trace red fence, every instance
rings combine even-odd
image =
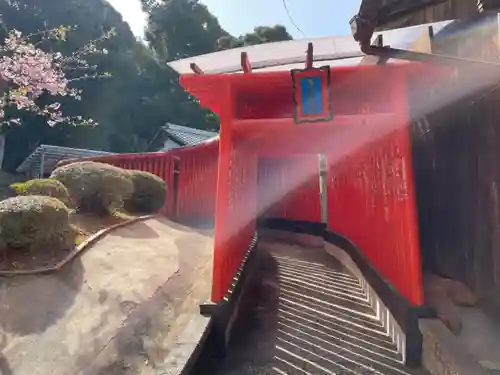
[[[137,154],[120,154],[89,159],[117,166],[125,169],[146,171],[154,174],[166,181],[168,189],[166,202],[161,212],[167,216],[184,220],[213,219],[215,208],[216,182],[218,153],[218,141],[211,141],[192,147],[174,149],[168,152]]]

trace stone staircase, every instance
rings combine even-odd
[[[403,365],[401,355],[369,303],[368,298],[359,281],[337,261],[321,249],[307,248],[279,243],[262,242],[257,250],[262,260],[256,277],[261,280],[260,286],[253,296],[258,303],[252,311],[244,311],[235,329],[235,336],[226,359],[216,365],[210,373],[223,375],[270,374],[301,374],[305,375],[342,374],[414,375],[427,373],[421,370],[409,369]]]

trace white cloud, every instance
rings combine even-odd
[[[132,31],[135,35],[142,38],[144,35],[144,29],[146,25],[147,15],[142,11],[140,1],[138,0],[106,0],[119,12],[120,12],[124,20],[129,24]]]

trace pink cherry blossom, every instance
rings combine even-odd
[[[66,122],[78,125],[82,124],[97,125],[92,119],[85,119],[80,116],[72,118],[66,117],[62,113],[60,104],[56,102],[44,107],[39,107],[36,101],[41,95],[45,93],[55,96],[68,96],[77,100],[81,99],[81,91],[70,87],[70,83],[75,80],[100,78],[110,76],[106,73],[102,74],[95,73],[95,66],[91,66],[85,61],[84,56],[97,53],[108,54],[107,50],[97,48],[97,43],[115,34],[113,30],[96,41],[91,41],[80,50],[69,56],[64,56],[59,53],[51,53],[45,52],[29,42],[29,37],[23,37],[21,32],[14,30],[4,42],[4,46],[0,48],[0,78],[3,82],[2,92],[0,92],[0,123],[19,123],[19,119],[5,119],[4,107],[13,106],[19,110],[26,110],[45,117],[49,126],[53,126],[59,123]],[[53,36],[64,39],[66,32],[71,29],[62,27],[57,29],[43,32],[38,34]],[[69,70],[83,72],[83,77],[78,77],[70,80],[65,76]],[[87,74],[90,69],[93,74]]]

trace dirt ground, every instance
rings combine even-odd
[[[120,375],[153,374],[155,366],[163,361],[176,337],[183,329],[192,314],[197,313],[199,303],[209,298],[211,279],[213,238],[211,230],[196,230],[173,223],[165,219],[152,219],[119,229],[107,236],[57,274],[0,279],[0,375],[68,375]]]

